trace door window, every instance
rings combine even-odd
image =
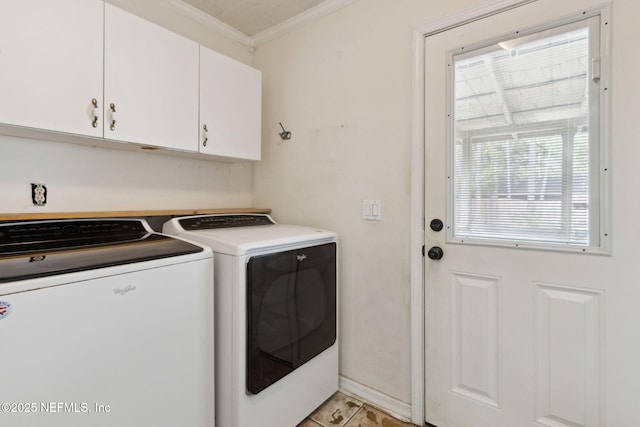
[[[453,242],[478,242],[495,244],[561,246],[582,250],[601,247],[600,213],[604,206],[600,156],[602,142],[600,132],[600,56],[599,15],[587,19],[511,38],[505,38],[473,48],[461,48],[451,53],[451,160],[450,186],[452,205],[450,236]]]

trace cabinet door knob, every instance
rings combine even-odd
[[[203,134],[204,138],[203,143],[202,143],[204,147],[206,147],[208,139],[208,128],[206,124],[204,124],[203,127]]]
[[[99,120],[98,114],[99,112],[97,100],[96,98],[93,98],[91,102],[92,102],[93,108],[93,114],[92,127],[96,128],[97,126],[98,118]]]
[[[110,129],[111,131],[115,131],[116,119],[116,111],[115,104],[113,103],[110,104],[111,114],[111,120]]]

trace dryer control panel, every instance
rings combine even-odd
[[[267,215],[251,214],[238,214],[234,215],[211,215],[195,217],[190,217],[179,220],[180,226],[186,231],[194,230],[217,229],[222,228],[241,227],[267,225],[272,225],[276,223]]]

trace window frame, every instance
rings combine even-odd
[[[486,246],[610,255],[611,251],[610,196],[610,76],[610,29],[611,25],[609,5],[582,11],[566,18],[512,32],[469,45],[459,47],[448,52],[447,89],[447,118],[448,122],[446,139],[447,167],[446,214],[448,226],[446,232],[447,244],[466,244]],[[454,172],[455,150],[455,122],[454,111],[455,105],[454,82],[455,76],[454,57],[469,52],[480,54],[500,42],[551,31],[560,27],[588,20],[593,20],[589,23],[590,39],[590,49],[597,49],[599,62],[598,96],[589,98],[590,107],[589,126],[590,134],[597,135],[599,142],[589,144],[589,198],[597,202],[598,208],[589,210],[589,245],[578,245],[565,243],[522,241],[500,238],[492,239],[469,236],[455,236],[455,181]],[[599,18],[594,25],[593,18]],[[589,76],[590,82],[594,76]]]

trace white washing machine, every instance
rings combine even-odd
[[[154,233],[144,221],[120,219],[41,221],[0,224],[0,426],[61,427],[82,425],[96,427],[184,426],[211,427],[214,422],[213,258],[209,248]]]
[[[238,214],[197,216],[175,218],[164,224],[162,232],[210,246],[214,253],[214,266],[216,359],[216,425],[222,427],[294,427],[338,390],[337,289],[337,235],[333,232],[302,226],[276,224],[269,215]]]

